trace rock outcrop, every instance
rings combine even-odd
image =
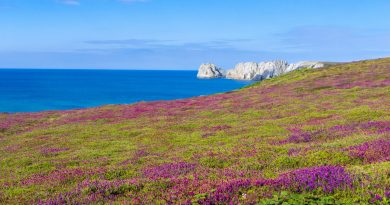
[[[290,64],[286,71],[287,72],[288,72],[299,69],[304,68],[321,68],[326,66],[326,64],[322,62],[310,61],[301,61],[296,63]]]
[[[289,65],[286,61],[269,61],[271,62],[267,62],[255,63],[256,62],[241,63],[237,64],[235,68],[231,70],[227,71],[226,78],[230,79],[249,80],[261,80],[274,77],[275,76],[279,75],[285,72]]]
[[[227,71],[226,72],[222,69],[213,64],[202,64],[199,69],[197,77],[200,78],[219,78],[224,77],[228,79],[245,80],[253,80],[258,81],[270,78],[293,71],[298,69],[305,68],[321,68],[331,64],[329,63],[320,62],[314,61],[301,61],[296,63],[290,64],[285,61],[280,60],[276,61],[272,61],[256,63],[257,62],[248,62],[238,63],[235,68]]]
[[[219,68],[214,64],[202,64],[199,68],[197,76],[199,78],[219,78],[224,76],[224,71],[220,68]]]

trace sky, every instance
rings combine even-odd
[[[0,68],[39,68],[112,69],[173,69],[196,70],[201,63],[214,63],[223,68],[232,68],[236,63],[244,61],[254,61],[285,60],[292,62],[303,60],[312,60],[341,62],[390,56],[390,0],[215,0],[0,0]]]

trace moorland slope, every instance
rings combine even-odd
[[[151,204],[279,204],[287,201],[298,204],[313,202],[326,204],[341,203],[389,203],[390,197],[390,58],[341,64],[321,69],[302,69],[231,92],[213,95],[173,101],[143,102],[130,105],[111,105],[89,109],[32,113],[0,114],[0,203],[5,204],[79,204],[102,203]]]

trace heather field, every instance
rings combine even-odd
[[[322,69],[302,69],[231,92],[182,100],[150,102],[143,102],[131,105],[111,105],[89,109],[32,113],[0,114],[0,204],[369,204],[390,204],[390,58],[342,64]]]

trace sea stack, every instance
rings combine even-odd
[[[220,78],[224,76],[224,73],[222,69],[218,67],[214,64],[202,64],[199,68],[197,76],[199,78]]]

